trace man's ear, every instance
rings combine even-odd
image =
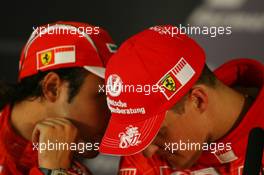
[[[202,113],[207,109],[208,105],[208,87],[207,87],[204,85],[196,85],[191,89],[189,97],[191,100],[191,101],[194,105],[196,109],[200,111],[200,113]]]
[[[45,99],[51,102],[55,102],[59,97],[61,91],[62,85],[62,81],[60,77],[56,73],[52,72],[49,72],[44,78],[41,83],[42,83],[42,89],[43,95]]]

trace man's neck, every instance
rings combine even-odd
[[[237,126],[244,116],[245,115],[241,115],[242,111],[245,106],[245,98],[246,100],[245,94],[237,92],[237,91],[231,88],[224,85],[219,85],[222,86],[218,89],[216,94],[214,98],[215,102],[213,113],[213,129],[211,137],[211,139],[209,140],[213,141],[217,140],[223,137],[229,133]]]
[[[43,115],[45,112],[44,108],[37,102],[35,100],[33,101],[24,101],[14,105],[11,110],[11,120],[10,118],[11,125],[16,133],[21,136],[27,140],[31,140],[31,136],[35,125],[38,121],[42,120],[43,116]]]

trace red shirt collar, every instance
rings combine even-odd
[[[31,167],[37,165],[37,152],[33,150],[32,142],[29,141],[25,139],[16,133],[15,132],[11,125],[10,120],[11,112],[11,108],[10,106],[6,106],[3,111],[0,117],[0,148],[4,153],[7,159],[13,162],[18,166],[23,166],[20,168],[24,169],[27,167]]]

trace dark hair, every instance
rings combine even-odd
[[[18,103],[24,100],[32,100],[38,97],[42,97],[43,95],[41,84],[41,80],[50,72],[53,72],[57,74],[61,79],[69,82],[69,95],[68,102],[70,103],[73,99],[78,93],[84,81],[84,80],[88,73],[89,72],[82,68],[67,68],[63,69],[59,69],[50,71],[43,72],[39,72],[38,74],[22,79],[19,83],[13,84],[9,84],[5,83],[2,81],[0,81],[0,111],[4,106],[8,104]]]
[[[217,79],[214,74],[209,68],[207,65],[205,65],[201,74],[199,78],[196,82],[195,85],[202,84],[212,88],[215,88],[217,85]],[[181,98],[181,100],[176,103],[172,108],[172,110],[180,114],[184,113],[185,112],[184,105],[190,91],[188,93]]]

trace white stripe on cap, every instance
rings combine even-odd
[[[105,68],[101,67],[93,66],[84,66],[84,68],[92,73],[93,73],[98,76],[104,79],[105,77]]]

